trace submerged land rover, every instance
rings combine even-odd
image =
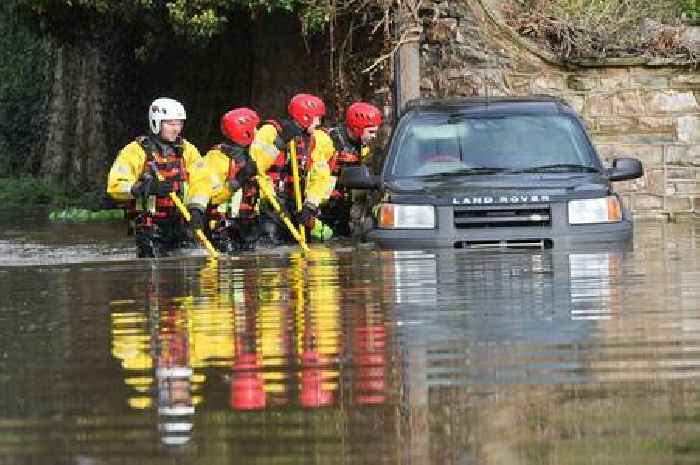
[[[632,158],[616,158],[609,169],[603,166],[579,118],[566,103],[554,97],[536,96],[532,97],[472,98],[440,100],[416,100],[409,103],[394,129],[380,174],[372,175],[366,166],[345,168],[339,182],[348,188],[369,190],[365,208],[355,208],[353,231],[385,248],[446,248],[511,247],[569,248],[595,244],[623,243],[631,240],[633,224],[618,195],[611,190],[611,182],[639,178],[642,174],[641,162]]]

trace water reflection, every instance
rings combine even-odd
[[[143,299],[111,301],[112,353],[123,367],[124,383],[129,392],[128,404],[132,410],[155,413],[160,441],[170,447],[186,446],[197,434],[199,410],[215,403],[226,389],[229,414],[260,412],[267,423],[270,414],[285,415],[306,425],[308,409],[329,409],[318,418],[332,431],[339,426],[332,423],[348,415],[353,406],[381,407],[387,401],[387,324],[374,301],[346,303],[346,317],[341,316],[342,301],[339,257],[334,249],[319,248],[306,255],[292,253],[285,257],[252,256],[227,268],[211,261],[197,270],[187,267],[164,270],[156,266],[150,271]],[[366,299],[377,291],[359,286],[345,285],[347,292],[361,291]],[[226,421],[239,421],[245,417],[223,416]]]
[[[547,251],[489,252],[380,252],[373,249],[315,248],[311,254],[283,253],[252,254],[217,263],[200,258],[1,270],[0,292],[13,296],[0,306],[0,462],[15,463],[264,463],[431,464],[694,463],[700,459],[696,436],[700,415],[698,392],[700,350],[698,226],[641,229],[635,251],[552,253]]]

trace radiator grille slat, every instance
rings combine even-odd
[[[507,204],[502,205],[459,206],[454,208],[454,225],[458,229],[493,228],[516,227],[551,227],[551,210],[548,204],[537,204],[517,205]]]

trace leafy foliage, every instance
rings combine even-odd
[[[0,5],[0,91],[0,175],[17,175],[21,173],[36,173],[39,161],[39,154],[47,112],[49,80],[51,71],[51,42],[23,25],[22,18],[9,13],[14,6],[11,0]]]
[[[168,25],[174,32],[189,39],[194,44],[204,44],[215,35],[221,33],[232,12],[246,10],[255,15],[276,10],[298,13],[302,21],[309,19],[304,25],[305,29],[314,32],[323,30],[329,21],[326,13],[326,21],[319,21],[318,8],[316,4],[308,4],[303,0],[124,0],[120,1],[102,0],[15,0],[23,7],[31,11],[65,32],[70,31],[75,24],[76,16],[81,16],[93,24],[98,24],[102,21],[116,18],[130,24],[152,26],[157,23]]]
[[[687,18],[693,20],[700,20],[700,0],[681,0],[681,7],[683,15]]]

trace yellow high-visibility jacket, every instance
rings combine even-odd
[[[306,176],[304,200],[317,206],[328,199],[335,183],[330,174],[328,162],[333,155],[334,151],[333,143],[328,134],[321,130],[316,130],[312,136],[311,142],[313,149],[310,155],[311,169],[306,173],[300,173],[300,176]],[[278,137],[277,128],[272,124],[267,123],[259,128],[249,150],[251,157],[255,162],[259,173],[266,174],[274,164],[280,152],[275,143]],[[287,146],[285,150],[289,150]]]
[[[147,157],[145,151],[136,139],[120,150],[108,174],[107,193],[115,200],[119,202],[125,202],[133,199],[131,189],[143,173]],[[194,145],[183,139],[183,154],[185,169],[191,179],[204,175],[198,170],[206,170],[205,164],[198,150]],[[187,205],[194,205],[205,208],[209,199],[189,186],[184,200]]]
[[[228,177],[231,160],[224,152],[217,147],[214,147],[203,157],[208,171],[209,177],[207,186],[210,203],[217,205],[223,204],[229,200],[233,194],[229,188]]]

